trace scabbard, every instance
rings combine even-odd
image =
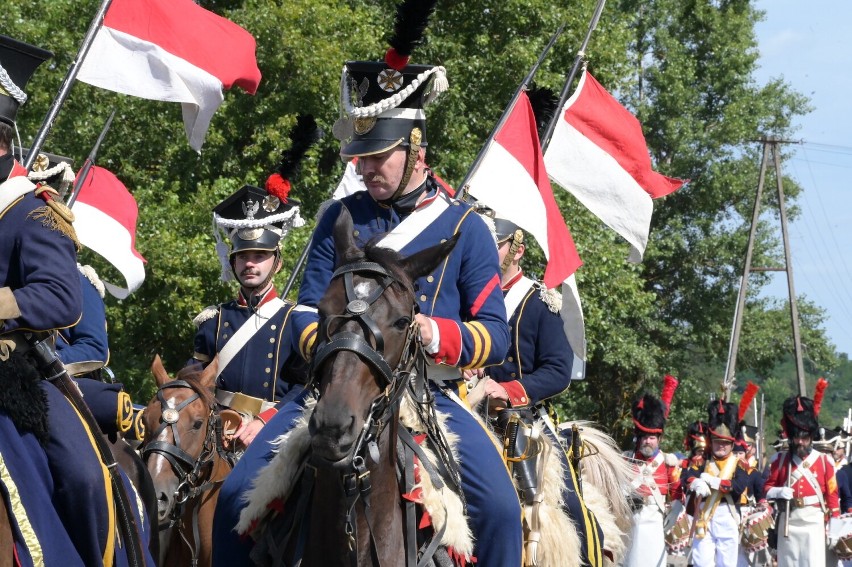
[[[67,373],[63,364],[58,358],[51,342],[49,334],[39,336],[27,333],[26,337],[30,345],[30,349],[27,353],[32,359],[43,376],[62,392],[79,414],[91,432],[101,460],[108,469],[112,486],[118,521],[123,541],[127,549],[129,567],[144,567],[145,563],[142,544],[132,507],[114,457],[104,438],[96,421],[82,397],[80,390]]]

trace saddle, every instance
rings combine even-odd
[[[413,403],[406,395],[401,404],[398,450],[398,475],[405,488],[400,488],[404,506],[416,510],[416,517],[405,521],[414,528],[418,558],[432,556],[426,566],[447,567],[467,564],[473,553],[473,537],[468,523],[462,498],[456,493],[445,488],[450,484],[439,460],[425,441]],[[280,565],[284,563],[283,555],[290,541],[295,541],[299,550],[302,524],[307,527],[314,471],[308,462],[310,441],[307,424],[314,407],[314,401],[308,405],[293,429],[277,440],[278,453],[256,478],[253,489],[246,493],[247,506],[242,512],[236,528],[239,533],[250,536],[257,541],[250,556],[259,565]],[[451,448],[455,443],[455,437],[442,425],[443,417],[439,414],[437,427],[442,428]],[[356,486],[348,486],[344,477],[344,490],[357,490]]]

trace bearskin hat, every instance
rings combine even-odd
[[[788,439],[805,436],[809,436],[813,439],[818,439],[820,435],[819,426],[814,408],[814,401],[810,398],[799,396],[792,396],[785,400],[783,406],[783,416],[781,422]]]
[[[720,399],[711,401],[708,406],[708,422],[711,438],[715,437],[733,442],[736,436],[738,428],[738,409],[737,405]]]
[[[659,435],[663,433],[666,421],[666,408],[663,402],[658,398],[650,394],[644,394],[641,398],[635,401],[632,407],[632,415],[636,436],[652,434]]]

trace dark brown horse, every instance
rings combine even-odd
[[[226,433],[235,429],[240,419],[236,413],[229,410],[218,411],[213,389],[217,368],[215,359],[201,374],[183,371],[173,380],[156,356],[151,369],[159,389],[145,410],[146,437],[140,449],[155,486],[160,534],[160,564],[165,566],[178,565],[193,565],[206,566],[211,564],[212,542],[211,538],[213,515],[221,484],[232,469],[233,455],[229,448]]]
[[[413,369],[424,358],[415,313],[414,280],[432,272],[454,247],[455,239],[405,258],[391,250],[370,245],[361,251],[353,240],[351,218],[343,213],[335,228],[336,256],[339,262],[327,292],[319,304],[319,339],[312,365],[312,380],[318,391],[318,401],[309,422],[310,458],[300,493],[313,489],[310,501],[293,496],[285,506],[296,510],[295,527],[279,529],[289,533],[283,554],[280,539],[263,550],[272,563],[296,564],[292,557],[302,557],[302,566],[406,565],[417,551],[416,535],[405,527],[414,524],[414,517],[406,521],[398,474],[398,444],[400,403],[404,394],[414,391]],[[300,523],[309,514],[306,534]]]
[[[0,567],[14,567],[15,561],[13,552],[14,546],[13,534],[8,512],[4,498],[0,498]]]

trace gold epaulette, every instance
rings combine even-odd
[[[74,213],[58,197],[58,193],[53,189],[48,186],[38,186],[35,191],[35,196],[40,198],[46,202],[45,206],[37,208],[31,212],[29,216],[35,220],[41,221],[43,225],[51,230],[58,231],[73,241],[78,253],[82,248],[72,224],[74,221]]]

